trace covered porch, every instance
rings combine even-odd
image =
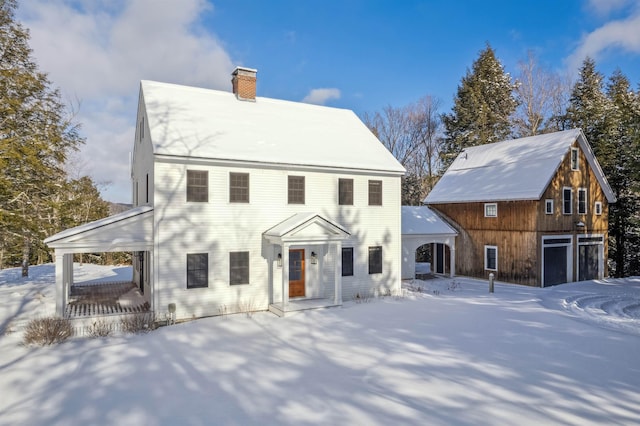
[[[152,268],[150,266],[153,259],[152,231],[153,225],[153,208],[149,206],[142,206],[115,215],[66,230],[45,239],[47,245],[55,250],[55,283],[56,315],[62,317],[75,318],[149,311],[153,309],[151,305],[153,286]],[[73,254],[92,252],[133,252],[133,276],[128,280],[105,283],[74,283],[74,271]]]
[[[282,317],[291,312],[312,309],[324,308],[342,305],[342,242],[350,237],[350,233],[342,226],[315,213],[298,213],[269,229],[263,234],[265,245],[266,256],[269,261],[269,310]]]

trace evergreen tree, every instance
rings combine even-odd
[[[607,158],[612,163],[605,166],[608,179],[617,198],[617,202],[610,208],[610,232],[612,239],[610,246],[610,256],[615,262],[614,275],[619,277],[629,275],[635,275],[640,273],[640,199],[637,180],[640,156],[638,149],[640,145],[640,96],[631,90],[629,80],[617,69],[609,80],[607,87],[607,97],[611,104],[606,121],[606,136],[608,141]]]
[[[43,239],[47,230],[44,225],[54,216],[55,199],[66,178],[63,167],[67,154],[83,142],[76,129],[65,116],[65,109],[56,90],[52,89],[46,75],[38,71],[29,46],[29,33],[14,18],[16,0],[0,0],[0,189],[0,245],[0,259],[5,252],[14,255],[17,244],[21,247],[21,262],[23,266],[23,276],[27,275],[33,246]]]
[[[610,206],[609,217],[609,236],[610,258],[613,262],[612,275],[619,277],[638,273],[638,257],[640,238],[638,218],[639,201],[637,188],[638,154],[640,131],[640,108],[638,94],[632,91],[628,80],[620,71],[616,71],[609,80],[605,91],[603,76],[597,71],[595,62],[588,57],[581,67],[580,76],[573,89],[565,119],[567,128],[582,128],[617,199],[616,203]]]
[[[442,120],[445,126],[445,139],[441,154],[442,156],[443,172],[458,154],[467,147],[496,142],[510,138],[511,132],[511,117],[517,106],[517,102],[513,94],[514,88],[509,74],[505,72],[503,66],[496,57],[493,49],[488,44],[485,49],[481,51],[477,60],[473,63],[472,68],[463,78],[458,88],[451,114],[443,114]]]

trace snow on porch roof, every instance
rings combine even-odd
[[[315,213],[297,213],[266,231],[264,232],[264,236],[268,239],[274,241],[281,240],[286,237],[294,234],[306,228],[315,223],[335,234],[337,238],[347,238],[350,234],[345,227],[321,216]]]
[[[140,206],[111,216],[62,231],[45,239],[45,244],[54,249],[63,248],[90,248],[97,251],[126,251],[133,249],[137,250],[151,243],[151,233],[153,217],[153,206]]]
[[[457,231],[454,229],[437,214],[427,206],[402,206],[402,235],[458,235]]]
[[[405,169],[351,110],[259,97],[253,102],[238,100],[234,94],[229,92],[150,81],[141,81],[141,90],[155,155],[163,155],[265,163],[355,169],[404,175]]]

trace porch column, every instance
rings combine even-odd
[[[62,251],[56,250],[55,257],[55,284],[56,316],[63,317],[68,300],[70,284],[73,278],[73,254],[67,254]]]
[[[455,246],[450,246],[450,276],[452,279],[455,275]]]
[[[289,300],[289,245],[282,243],[282,263],[283,261],[282,270],[282,299],[283,311]]]
[[[335,287],[334,302],[337,306],[342,304],[342,261],[341,250],[342,246],[341,241],[337,241],[335,244],[336,259],[335,260],[335,277],[334,279],[335,283]]]

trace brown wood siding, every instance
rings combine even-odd
[[[484,217],[484,202],[436,204],[430,205],[452,221],[459,232],[456,244],[456,274],[486,279],[491,271],[484,270],[484,245],[493,245],[498,247],[498,270],[494,272],[498,280],[536,286],[540,285],[542,270],[542,236],[556,234],[573,235],[574,248],[579,234],[604,234],[604,273],[607,277],[608,230],[608,212],[609,208],[605,195],[583,153],[579,149],[579,171],[571,170],[570,150],[540,200],[522,201],[507,201],[497,202],[497,217]],[[573,188],[572,215],[566,215],[562,213],[564,187]],[[578,188],[587,188],[587,214],[578,214]],[[554,199],[554,214],[547,215],[545,211],[545,199]],[[595,215],[595,204],[598,201],[602,203],[602,215]],[[575,226],[579,222],[586,224],[583,228]],[[574,258],[574,277],[577,272]],[[573,147],[580,147],[577,143]]]

